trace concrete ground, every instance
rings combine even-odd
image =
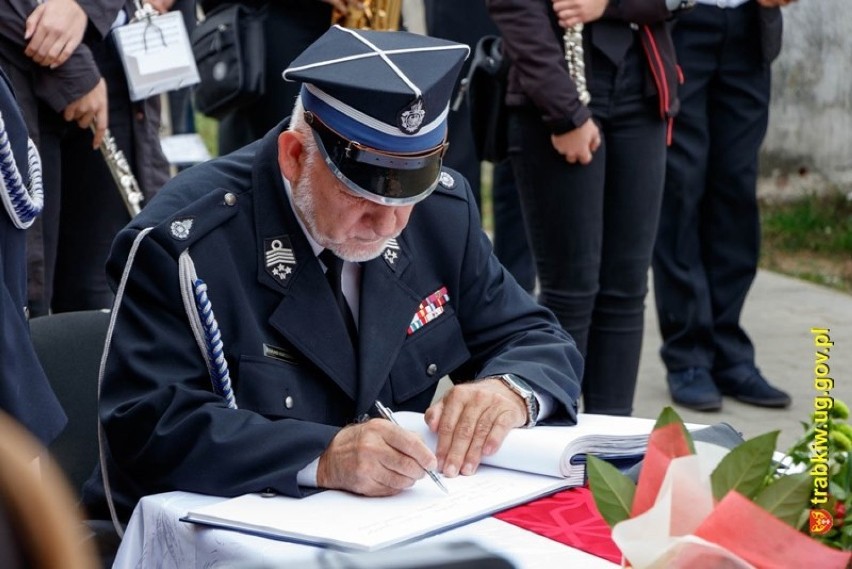
[[[830,376],[836,381],[831,395],[852,405],[852,296],[820,286],[767,271],[760,271],[746,301],[742,322],[756,349],[756,363],[770,382],[789,393],[794,400],[790,408],[781,410],[757,408],[726,397],[721,412],[698,412],[674,406],[685,421],[699,423],[727,422],[740,431],[748,438],[777,429],[781,430],[777,450],[785,450],[803,434],[802,421],[808,421],[817,395],[814,385],[815,345],[811,328],[827,328],[833,345],[829,352]],[[644,340],[634,410],[635,416],[656,417],[663,406],[671,404],[665,380],[665,369],[657,353],[661,344],[652,293],[647,300]]]

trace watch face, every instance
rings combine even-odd
[[[525,398],[531,396],[533,393],[531,388],[522,380],[510,374],[504,374],[502,377],[511,387]]]

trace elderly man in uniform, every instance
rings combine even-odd
[[[283,77],[305,83],[290,118],[254,143],[230,155],[193,168],[175,178],[116,239],[108,268],[117,291],[99,404],[111,454],[105,469],[119,516],[125,519],[141,495],[177,489],[227,496],[267,489],[290,496],[302,496],[313,487],[341,489],[369,496],[393,495],[414,484],[429,469],[437,468],[447,477],[474,474],[482,456],[496,452],[509,430],[542,422],[573,424],[582,362],[574,344],[548,311],[536,305],[494,258],[465,179],[440,167],[446,144],[446,119],[453,83],[469,48],[452,42],[400,32],[364,32],[333,27],[292,63]],[[388,421],[374,419],[377,400],[397,410],[421,411],[440,441],[434,454],[419,438]],[[456,384],[433,403],[439,379],[448,373]]]
[[[25,230],[30,227],[42,210],[43,198],[39,156],[34,144],[29,140],[23,117],[5,73],[0,67],[0,203],[0,324],[0,409],[8,413],[27,428],[45,445],[50,444],[61,432],[68,420],[51,388],[31,343],[26,311],[26,281]]]

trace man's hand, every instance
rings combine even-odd
[[[601,137],[599,129],[592,119],[590,118],[580,127],[563,134],[557,135],[551,135],[551,141],[554,148],[560,155],[564,156],[567,162],[572,164],[578,162],[583,165],[587,165],[591,162],[593,153],[598,149],[601,143]]]
[[[600,18],[604,12],[608,4],[608,0],[553,0],[553,9],[559,21],[560,26],[564,29],[576,24],[591,22]]]
[[[453,477],[460,473],[466,475],[474,474],[482,458],[496,452],[511,429],[523,426],[527,420],[526,402],[499,379],[493,378],[454,386],[441,400],[426,411],[425,420],[430,429],[438,434],[438,442],[436,454],[439,470],[448,477]]]
[[[88,23],[88,17],[81,7],[73,0],[48,0],[37,6],[27,19],[25,29],[24,39],[29,41],[25,49],[25,54],[39,64],[53,68],[60,66],[66,61],[81,42]]]
[[[386,420],[374,419],[364,423],[347,426],[336,435],[324,453],[320,456],[317,473],[317,483],[319,487],[344,490],[368,496],[383,496],[394,495],[411,486],[425,474],[425,469],[435,469],[436,457],[416,435]]]
[[[98,148],[103,140],[104,134],[108,126],[108,113],[106,85],[104,79],[100,79],[96,85],[90,92],[68,105],[63,112],[64,120],[69,121],[76,121],[79,126],[85,129],[94,124],[95,128],[93,148]]]

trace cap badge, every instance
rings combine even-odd
[[[170,234],[176,239],[182,241],[188,239],[194,221],[193,218],[187,218],[185,219],[175,220],[170,225]]]
[[[388,240],[386,248],[382,256],[388,265],[393,269],[397,260],[399,256],[399,252],[400,248],[396,239],[392,238]]]
[[[265,265],[267,273],[269,274],[280,283],[285,283],[291,274],[296,265],[296,261],[291,247],[289,238],[286,236],[265,240]]]
[[[418,132],[422,125],[426,112],[424,108],[422,99],[418,98],[404,110],[399,114],[399,129],[408,134],[414,134]]]

